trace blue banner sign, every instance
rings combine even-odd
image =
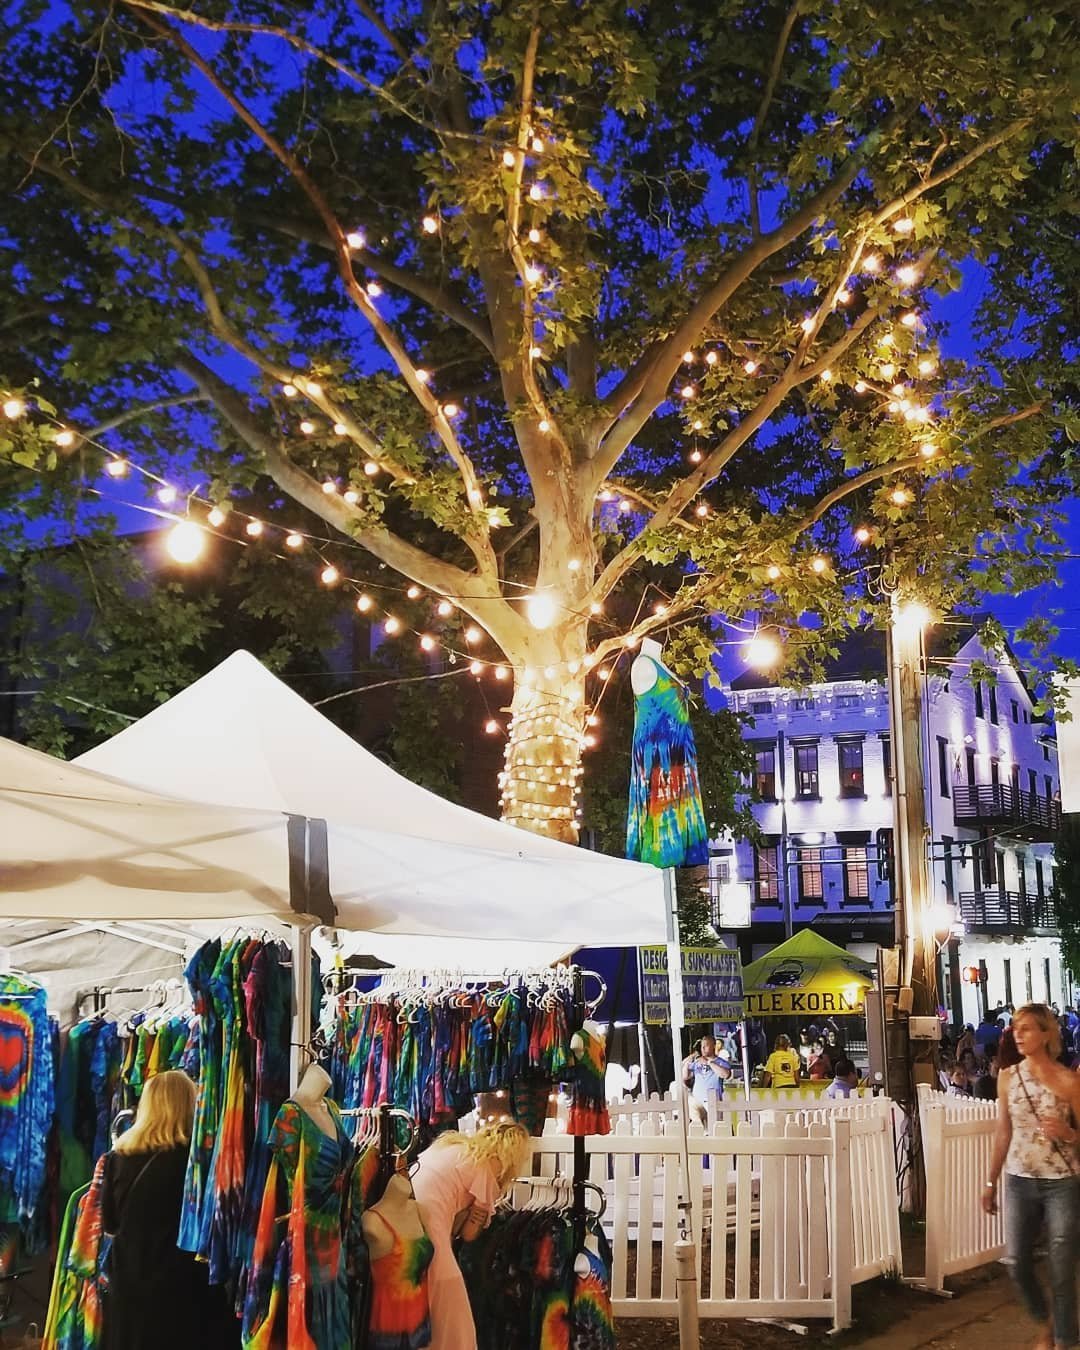
[[[739,1022],[744,1014],[741,960],[738,951],[722,947],[682,947],[681,952],[686,1023]],[[648,1025],[664,1025],[670,1023],[670,1000],[668,978],[668,953],[665,945],[639,946],[642,1020]]]

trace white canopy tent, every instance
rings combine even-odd
[[[663,877],[657,869],[588,852],[519,830],[453,804],[408,781],[357,744],[245,652],[239,652],[181,693],[76,762],[170,796],[219,802],[231,808],[277,811],[326,822],[330,883],[339,928],[364,933],[363,946],[384,958],[414,964],[509,964],[530,949],[511,944],[534,943],[532,962],[543,963],[582,945],[663,941],[665,932]]]

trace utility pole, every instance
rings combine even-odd
[[[925,607],[893,593],[887,638],[890,722],[896,790],[894,794],[894,846],[897,893],[897,938],[901,951],[901,984],[911,987],[913,994],[912,1014],[919,1016],[935,1015],[938,1004],[937,947],[928,868],[925,781],[925,751],[922,742],[922,708],[925,661],[923,634],[930,616]]]

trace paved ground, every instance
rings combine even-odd
[[[970,1350],[973,1346],[986,1350],[1028,1350],[1038,1330],[1019,1305],[1007,1276],[1002,1271],[982,1287],[968,1290],[959,1297],[941,1302],[935,1307],[921,1306],[909,1316],[886,1332],[851,1342],[864,1350]]]

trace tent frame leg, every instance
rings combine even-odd
[[[292,1028],[290,1042],[290,1092],[295,1092],[305,1069],[312,1060],[311,989],[311,928],[305,925],[292,924],[290,944],[292,956],[293,978]]]

